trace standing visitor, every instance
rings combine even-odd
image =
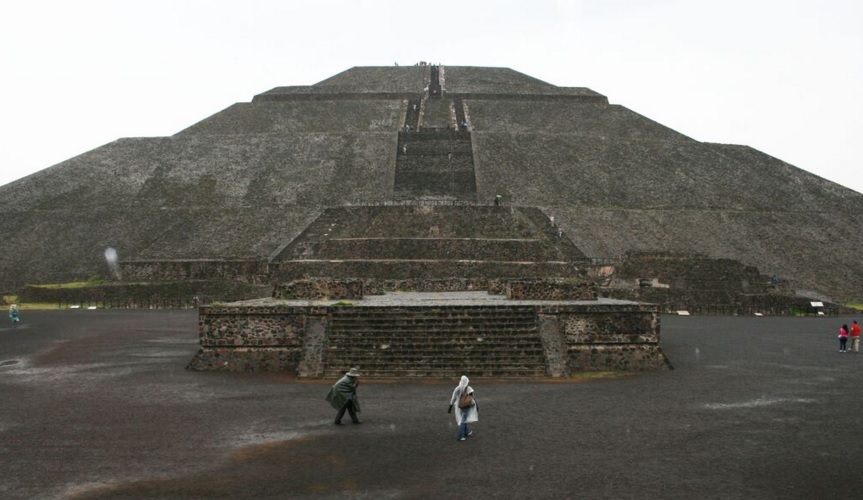
[[[841,353],[845,353],[846,351],[849,330],[847,324],[844,324],[840,327],[838,336],[840,344],[839,351]]]
[[[457,440],[464,441],[468,437],[472,435],[472,431],[470,431],[467,424],[478,421],[478,407],[473,396],[474,390],[468,385],[469,379],[463,375],[458,385],[453,391],[448,412],[451,413],[454,405],[456,406],[455,419],[458,426]]]
[[[12,304],[9,311],[9,317],[11,321],[13,326],[16,326],[20,321],[20,313],[17,304]]]
[[[359,382],[358,378],[360,375],[357,367],[352,367],[342,378],[333,385],[326,397],[326,399],[338,412],[335,418],[335,425],[342,425],[341,420],[347,410],[353,423],[358,424],[362,423],[358,418],[357,413],[361,412],[360,406],[357,397],[356,392]]]
[[[851,346],[851,350],[856,353],[859,353],[861,328],[855,319],[852,324],[850,332]]]

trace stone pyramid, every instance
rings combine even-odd
[[[328,210],[354,206],[492,206],[496,199],[504,206],[539,208],[559,229],[579,257],[597,262],[617,259],[629,252],[696,254],[714,259],[732,259],[768,275],[777,275],[799,292],[825,295],[837,301],[861,298],[863,196],[749,147],[700,142],[653,121],[587,88],[559,87],[506,68],[419,66],[405,67],[355,67],[312,86],[277,87],[221,111],[170,137],[120,139],[0,188],[4,239],[0,260],[0,282],[7,290],[29,283],[61,282],[110,275],[103,256],[106,248],[115,248],[130,271],[149,265],[197,262],[207,275],[208,263],[244,263],[242,269],[261,268],[297,245],[298,237]]]

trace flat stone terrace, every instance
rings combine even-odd
[[[363,299],[349,302],[356,307],[434,306],[529,306],[551,305],[549,301],[533,300],[512,300],[503,295],[496,295],[483,291],[469,291],[465,292],[393,292],[382,295],[367,295]],[[256,307],[291,306],[332,306],[340,301],[334,300],[275,300],[268,298],[233,303],[232,305]],[[599,298],[596,300],[556,301],[552,303],[562,305],[588,305],[600,307],[609,306],[619,307],[623,306],[640,307],[639,303],[631,301],[605,298]]]
[[[324,300],[257,300],[201,307],[199,324],[201,349],[189,364],[189,369],[204,371],[294,371],[304,379],[335,375],[348,366],[360,365],[372,377],[436,378],[453,376],[465,371],[500,377],[567,377],[578,371],[645,371],[669,368],[670,364],[661,349],[657,306],[614,299],[586,300],[512,300],[482,292],[399,292],[348,301]]]

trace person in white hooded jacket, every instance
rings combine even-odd
[[[458,385],[453,391],[448,412],[452,412],[455,405],[455,419],[458,426],[457,440],[463,441],[472,434],[468,427],[468,423],[472,423],[478,421],[478,407],[473,396],[474,390],[469,385],[469,378],[463,375]],[[463,408],[459,401],[464,402],[462,396],[469,395],[469,405]]]

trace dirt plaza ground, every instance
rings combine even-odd
[[[801,498],[859,498],[863,493],[863,355],[838,353],[837,327],[855,318],[662,317],[662,346],[676,369],[670,371],[559,382],[500,381],[471,378],[481,410],[471,439],[457,442],[454,420],[446,411],[455,381],[364,381],[359,390],[364,424],[333,426],[333,411],[323,399],[332,381],[298,381],[289,374],[237,374],[188,372],[184,368],[198,348],[196,311],[66,311],[25,312],[20,326],[0,326],[0,499],[202,498],[351,498],[374,499],[431,498]]]

